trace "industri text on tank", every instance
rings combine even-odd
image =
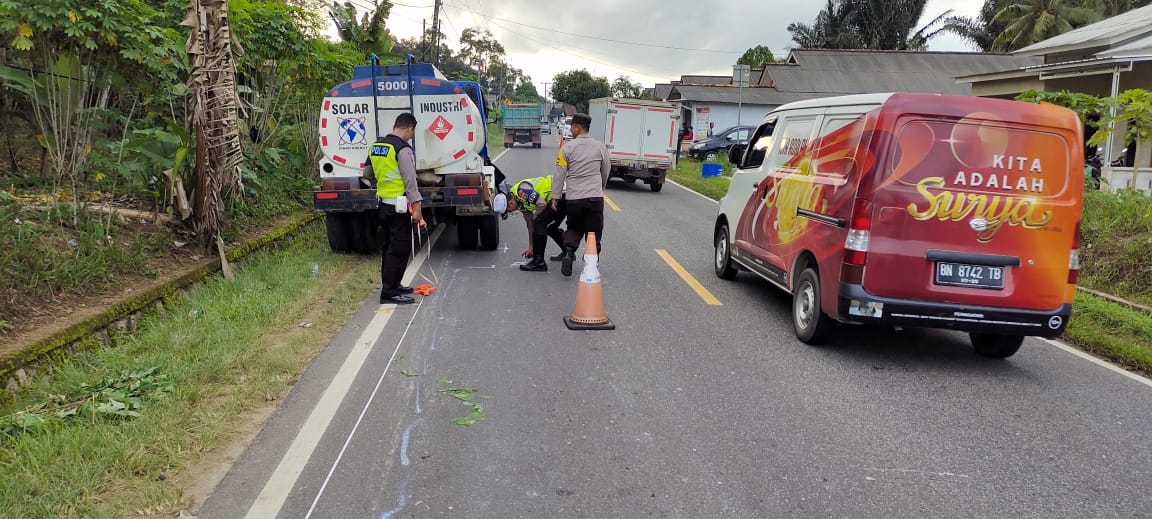
[[[447,80],[432,64],[408,62],[400,65],[380,65],[374,55],[372,65],[355,67],[352,80],[330,88],[322,103],[318,132],[323,156],[319,160],[320,184],[313,195],[316,210],[325,211],[327,234],[332,251],[370,253],[378,248],[375,220],[378,203],[375,190],[360,176],[372,143],[387,133],[397,115],[410,111],[418,121],[413,143],[425,217],[431,222],[455,221],[461,248],[495,250],[499,243],[499,217],[492,209],[497,187],[496,171],[488,159],[484,102],[479,83]]]

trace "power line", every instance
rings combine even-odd
[[[653,77],[661,77],[664,75],[637,71],[623,67],[617,64],[606,63],[574,52],[570,50],[564,49],[516,31],[500,24],[495,21],[497,19],[491,18],[492,23],[512,33],[527,39],[554,49],[566,54],[572,55],[592,62],[630,72],[634,74]]]
[[[744,51],[731,51],[689,48],[647,43],[627,41],[601,37],[591,36],[561,31],[553,28],[542,27],[487,15],[459,5],[458,4],[445,2],[446,4],[451,5],[456,8],[476,14],[494,21],[498,20],[535,29],[548,31],[571,36],[596,40],[624,44],[672,50],[713,53],[730,54],[743,54]]]

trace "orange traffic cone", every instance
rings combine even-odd
[[[604,306],[600,272],[598,268],[598,254],[595,233],[589,232],[586,237],[586,245],[583,260],[583,267],[578,281],[575,308],[571,315],[564,318],[565,325],[571,330],[614,330],[615,326],[606,315]]]

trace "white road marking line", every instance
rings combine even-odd
[[[696,191],[689,188],[670,179],[666,179],[666,182],[670,183],[677,186],[710,202],[718,204],[719,202],[708,197]]]
[[[494,158],[490,161],[494,164],[505,154],[510,150],[506,149],[500,153]]]
[[[1042,339],[1046,342],[1057,348],[1121,375],[1146,386],[1152,387],[1152,381],[1142,376],[1124,369],[1116,365],[1073,347],[1058,341],[1049,339]]]
[[[330,384],[324,392],[246,515],[246,519],[257,519],[274,518],[279,514],[287,498],[351,387],[366,359],[372,351],[381,334],[395,311],[376,312],[356,342]],[[436,243],[444,227],[440,224],[433,232],[429,240],[427,249],[420,252],[409,265],[402,282],[406,285],[410,284],[428,256],[428,252]],[[395,357],[394,351],[388,362],[389,367]]]

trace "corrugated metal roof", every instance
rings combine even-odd
[[[1023,55],[1040,55],[1049,54],[1055,51],[1066,51],[1119,44],[1134,38],[1152,33],[1152,5],[1121,14],[1059,35],[1018,50],[1014,54]]]
[[[1141,55],[1152,54],[1152,29],[1148,34],[1142,37],[1131,40],[1121,45],[1116,46],[1095,54],[1099,57],[1115,57]]]
[[[796,64],[768,65],[763,81],[772,84],[782,92],[837,94],[900,92],[943,93],[966,95],[971,93],[970,85],[957,83],[955,77],[1010,70],[1043,63],[1043,58],[997,54],[950,52],[859,51],[797,49],[791,52]]]
[[[654,88],[654,97],[661,100],[666,99],[671,92],[674,85],[668,84],[656,84]]]
[[[820,93],[803,93],[781,92],[772,88],[758,87],[744,88],[742,94],[739,88],[728,86],[695,86],[677,85],[674,90],[679,94],[679,99],[688,101],[735,104],[742,99],[743,104],[768,105],[782,105],[790,102],[825,97]]]
[[[731,83],[731,76],[696,75],[685,75],[681,77],[681,84],[688,85],[727,85]]]

